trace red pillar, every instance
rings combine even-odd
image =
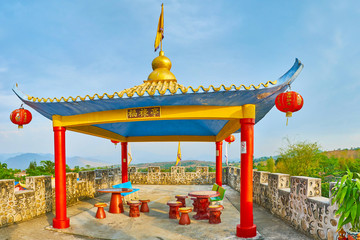
[[[128,182],[128,158],[127,147],[128,143],[126,142],[121,142],[122,152],[122,157],[121,155],[122,163],[122,183]]]
[[[222,186],[222,147],[223,143],[222,141],[220,142],[216,142],[216,184],[219,184],[217,185]]]
[[[53,227],[60,229],[69,228],[70,224],[69,218],[67,217],[66,202],[66,169],[65,146],[65,127],[53,127],[54,134],[55,160],[55,196],[56,214],[54,219],[53,217]]]
[[[245,118],[240,120],[241,128],[241,172],[240,195],[240,224],[237,225],[237,236],[243,238],[251,238],[256,236],[256,225],[253,224],[253,163],[254,141],[254,129],[255,119],[251,118]]]

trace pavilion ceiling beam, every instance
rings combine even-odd
[[[222,141],[231,134],[235,132],[241,128],[240,119],[236,119],[234,120],[229,120],[227,124],[225,124],[225,125],[217,135],[216,138],[216,142]],[[255,113],[256,115],[255,109],[255,105],[251,104],[247,104],[247,105],[242,106],[243,116],[243,118],[255,118]]]
[[[241,128],[240,120],[230,120],[221,130],[217,135],[216,138],[216,142],[222,141],[230,135],[235,132]]]
[[[119,142],[124,142],[126,141],[126,137],[123,136],[101,128],[93,126],[78,126],[76,127],[67,127],[67,130],[90,135],[98,137],[100,137],[112,140],[121,141]]]
[[[71,127],[84,126],[89,126],[98,124],[102,124],[122,122],[148,121],[161,120],[193,120],[197,119],[212,120],[229,120],[240,119],[244,117],[243,106],[163,106],[159,107],[150,107],[127,109],[112,110],[108,111],[95,112],[78,115],[67,116],[53,115],[53,126]]]
[[[185,141],[190,142],[215,142],[215,136],[202,136],[182,135],[160,136],[149,136],[129,137],[125,137],[107,130],[102,129],[98,127],[90,126],[80,126],[78,127],[68,127],[67,130],[85,134],[112,140],[116,140],[122,142],[176,142],[180,141],[185,142]]]

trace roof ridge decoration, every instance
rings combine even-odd
[[[102,100],[105,96],[109,99],[112,99],[117,96],[119,98],[149,96],[154,96],[158,92],[161,96],[166,95],[168,90],[172,95],[179,94],[179,89],[182,94],[200,93],[203,92],[209,92],[212,87],[213,92],[227,91],[254,90],[261,88],[267,88],[272,85],[282,84],[286,82],[288,84],[292,83],[303,68],[302,64],[297,58],[294,64],[290,70],[289,70],[277,80],[272,81],[268,81],[265,83],[261,83],[257,85],[252,84],[248,86],[241,84],[239,87],[232,83],[228,88],[222,83],[218,88],[211,85],[206,88],[202,85],[195,88],[191,86],[186,87],[178,83],[176,79],[171,79],[145,80],[143,84],[111,94],[105,93],[100,95],[96,92],[93,96],[87,95],[83,97],[79,96],[74,97],[70,96],[67,98],[63,97],[57,98],[58,97],[50,98],[41,98],[28,95],[23,93],[23,98],[33,102],[45,103],[50,102],[50,103],[59,102],[73,102],[86,101],[86,97],[90,100]],[[17,84],[12,90],[20,97],[18,93],[22,93]]]
[[[121,99],[125,94],[129,97],[134,97],[135,94],[141,97],[146,93],[150,96],[154,96],[157,90],[161,95],[165,95],[166,91],[169,90],[171,94],[175,94],[179,90],[184,94],[188,92],[190,88],[194,94],[195,93],[199,92],[200,88],[204,91],[201,92],[209,92],[211,87],[214,92],[225,91],[222,88],[226,91],[230,91],[233,87],[236,90],[241,90],[243,87],[243,90],[259,89],[262,85],[265,88],[269,87],[269,84],[274,85],[277,83],[277,80],[273,81],[269,81],[265,83],[261,83],[256,86],[252,83],[249,87],[242,84],[238,87],[234,84],[230,85],[230,87],[226,87],[223,83],[218,88],[211,85],[207,88],[201,85],[196,88],[191,86],[185,87],[182,85],[176,83],[176,86],[172,87],[166,87],[163,81],[159,81],[156,86],[147,85],[147,80],[144,84],[118,92],[114,92],[113,94],[104,93],[100,96],[97,92],[92,96],[88,95],[88,94],[83,97],[79,96],[74,97],[70,96],[67,98],[63,97],[57,98],[58,97],[50,98],[42,98],[31,96],[25,93],[27,100],[35,102],[52,102],[62,102],[60,101],[69,102],[84,101],[88,98],[93,101],[97,97],[98,99],[102,99],[106,96],[109,100],[113,98],[117,95]],[[146,84],[146,87],[142,86]]]

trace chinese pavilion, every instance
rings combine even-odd
[[[26,104],[53,122],[55,164],[56,168],[55,179],[56,215],[53,221],[53,228],[66,228],[70,226],[66,211],[66,185],[65,130],[73,131],[122,142],[122,182],[128,181],[127,160],[127,142],[167,142],[171,141],[214,142],[216,147],[216,182],[221,186],[222,172],[222,141],[231,134],[241,132],[241,196],[240,223],[237,227],[237,237],[256,237],[256,226],[253,221],[252,178],[254,131],[254,124],[261,120],[271,109],[275,104],[275,99],[278,94],[285,91],[302,70],[303,64],[297,59],[289,71],[277,80],[250,86],[241,85],[198,87],[186,87],[178,83],[177,79],[171,72],[171,62],[161,50],[159,56],[154,59],[152,63],[153,70],[143,83],[132,88],[109,94],[105,93],[101,95],[53,98],[41,98],[25,95],[15,86],[13,90],[18,97]]]

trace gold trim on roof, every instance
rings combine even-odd
[[[237,87],[233,84],[227,87],[223,84],[218,87],[211,85],[207,88],[203,87],[202,85],[197,88],[193,88],[192,86],[186,87],[182,85],[177,83],[176,80],[158,81],[151,80],[153,81],[146,81],[142,84],[129,89],[126,89],[122,91],[113,93],[112,96],[105,92],[103,95],[95,94],[93,96],[87,95],[83,97],[79,96],[75,97],[70,96],[67,98],[63,97],[59,98],[40,98],[27,95],[28,101],[39,102],[67,102],[72,101],[74,102],[79,100],[83,101],[88,100],[102,99],[105,97],[111,99],[115,97],[122,98],[126,93],[126,96],[131,98],[135,95],[139,96],[143,96],[147,93],[149,96],[160,95],[165,95],[168,90],[171,95],[176,93],[179,91],[183,94],[188,93],[191,88],[190,93],[196,93],[200,91],[200,88],[204,92],[208,92],[212,90],[213,92],[234,90],[241,90],[242,87],[245,90],[258,89],[262,86],[266,88],[269,87],[269,84],[274,85],[277,83],[277,80],[273,81],[269,81],[265,83],[261,83],[256,86],[253,84],[247,87],[243,84]]]

